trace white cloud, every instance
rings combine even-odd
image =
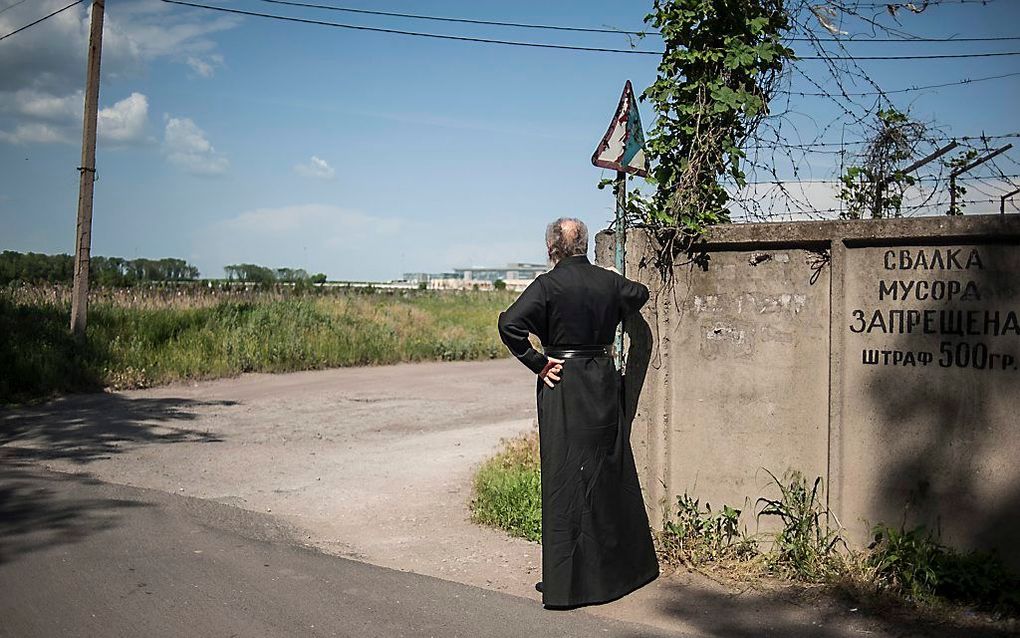
[[[90,2],[59,13],[2,43],[3,52],[0,56],[0,142],[24,144],[36,143],[74,142],[80,137],[83,97],[81,87],[88,41]],[[188,66],[203,77],[211,77],[224,61],[210,35],[235,27],[241,20],[232,16],[210,16],[205,12],[172,7],[157,0],[133,0],[117,4],[116,11],[109,10],[105,15],[102,69],[103,81],[124,79],[144,73],[151,62],[158,59],[169,60]],[[123,144],[142,140],[148,112],[148,100],[139,94],[132,95],[100,113],[100,133],[108,142]],[[65,5],[67,0],[36,0],[9,8],[0,15],[0,33],[7,33]]]
[[[133,0],[118,4],[116,11],[108,10],[105,16],[102,66],[104,77],[121,77],[144,71],[148,63],[156,59],[167,59],[184,64],[192,57],[203,60],[212,67],[223,62],[214,52],[216,46],[210,35],[235,27],[241,20],[233,16],[210,16],[208,12],[172,7],[157,0]],[[0,76],[0,92],[31,88],[59,95],[68,94],[80,86],[88,41],[90,2],[62,12],[33,28],[4,41],[4,71]],[[65,5],[67,0],[35,0],[12,8],[0,15],[0,33],[6,33]]]
[[[229,166],[229,160],[215,150],[206,137],[204,131],[188,118],[180,118],[168,117],[165,129],[163,145],[168,161],[174,165],[190,173],[198,175],[216,175],[224,173]]]
[[[327,180],[332,179],[335,175],[335,170],[325,160],[313,155],[307,163],[299,164],[294,167],[295,172],[302,176]]]
[[[245,212],[223,222],[223,228],[235,232],[241,231],[251,235],[262,234],[276,241],[281,235],[310,232],[318,241],[328,244],[348,242],[351,238],[372,235],[385,235],[397,232],[401,226],[400,220],[374,216],[325,204],[288,205],[277,208],[263,208]]]
[[[218,54],[212,54],[207,56],[188,56],[185,63],[199,76],[203,78],[210,78],[214,76],[217,68],[223,66],[224,58]]]
[[[57,127],[42,123],[29,123],[25,124],[18,124],[12,132],[0,130],[0,141],[16,144],[69,142],[70,140],[66,133]]]
[[[312,203],[252,209],[197,230],[192,248],[194,253],[203,255],[200,267],[211,274],[226,264],[250,262],[274,266],[302,267],[311,272],[324,272],[350,278],[371,277],[379,270],[380,246],[388,246],[400,241],[409,222],[399,218],[375,215],[330,204]],[[391,270],[391,265],[385,265],[385,271]]]
[[[84,101],[83,91],[79,90],[67,95],[59,96],[31,89],[22,89],[15,92],[3,94],[3,101],[0,105],[0,109],[39,120],[65,122],[69,119],[81,118]]]
[[[98,134],[101,140],[117,143],[125,143],[143,140],[148,119],[148,100],[145,95],[135,92],[128,97],[116,103],[112,106],[100,110],[98,114]]]
[[[83,110],[83,91],[60,97],[33,90],[22,90],[3,96],[0,100],[0,109],[25,116],[17,119],[13,131],[0,131],[0,141],[17,144],[42,143],[74,143],[80,139]],[[122,145],[144,141],[148,118],[148,98],[143,94],[135,92],[128,97],[100,110],[98,114],[98,134],[100,142]]]

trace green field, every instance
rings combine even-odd
[[[187,379],[205,379],[251,372],[278,372],[431,360],[472,360],[502,357],[506,354],[496,331],[497,316],[517,295],[509,292],[469,291],[320,290],[301,292],[284,290],[208,290],[193,286],[103,290],[95,292],[90,303],[86,342],[77,344],[68,333],[70,307],[66,288],[25,287],[0,291],[0,403],[31,401],[54,393],[111,387],[117,389],[142,387]]]

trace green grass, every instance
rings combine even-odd
[[[537,431],[505,442],[502,450],[483,464],[476,473],[474,480],[474,498],[471,504],[472,518],[475,522],[505,530],[512,536],[522,537],[535,542],[541,542],[541,481]]]
[[[923,527],[905,529],[879,524],[873,528],[874,540],[865,559],[868,567],[872,568],[879,586],[919,603],[936,604],[941,600],[967,604],[1016,616],[1020,614],[1020,579],[1008,571],[996,556],[978,551],[960,552],[942,544],[937,535]]]
[[[498,313],[512,302],[515,293],[410,291],[340,292],[317,294],[282,294],[275,292],[211,295],[203,291],[190,291],[178,296],[161,291],[123,291],[98,295],[90,307],[86,342],[77,344],[68,334],[69,310],[66,295],[7,290],[0,294],[0,403],[28,401],[56,393],[110,387],[118,389],[155,385],[179,380],[223,377],[248,372],[277,372],[435,360],[477,360],[506,356],[495,327]]]
[[[700,508],[698,501],[686,494],[678,499],[677,513],[657,537],[662,563],[707,570],[739,580],[758,583],[764,576],[782,581],[819,585],[866,606],[882,605],[917,611],[936,621],[976,609],[1003,617],[1016,617],[1020,611],[1020,581],[994,556],[977,552],[959,552],[941,544],[937,536],[923,528],[906,530],[881,524],[874,526],[874,541],[866,548],[851,548],[834,518],[825,506],[821,478],[810,481],[798,471],[789,471],[781,479],[767,470],[778,496],[757,498],[757,518],[770,518],[778,524],[774,530],[750,536],[738,528],[739,510],[725,506],[718,512]]]
[[[830,526],[820,478],[810,482],[800,472],[790,471],[781,478],[769,472],[776,497],[757,499],[756,516],[774,519],[778,524],[773,531],[750,535],[739,527],[740,510],[724,505],[716,511],[686,493],[677,499],[677,513],[656,536],[660,562],[666,567],[688,567],[737,582],[761,585],[767,581],[785,589],[798,583],[801,587],[827,590],[837,597],[894,616],[902,611],[934,626],[944,623],[971,623],[974,610],[983,612],[979,622],[1008,622],[1020,613],[1020,580],[1006,570],[996,557],[976,552],[960,553],[941,544],[937,537],[923,529],[905,530],[876,525],[875,540],[868,548],[850,549],[838,525]],[[534,541],[541,541],[541,490],[537,431],[505,442],[502,449],[479,468],[474,479],[473,520]]]

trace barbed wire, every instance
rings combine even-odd
[[[846,212],[843,208],[818,207],[812,204],[820,184],[839,192],[845,168],[863,160],[879,133],[881,124],[871,119],[881,110],[894,108],[896,96],[927,90],[1014,77],[1013,73],[958,80],[885,90],[859,62],[868,56],[853,56],[844,44],[858,40],[848,39],[833,41],[817,32],[848,34],[813,11],[818,7],[805,0],[792,5],[793,36],[810,44],[822,64],[805,69],[799,60],[793,62],[770,107],[775,111],[745,143],[746,183],[744,189],[731,182],[732,210],[749,218],[768,220],[796,215],[813,215],[819,218]],[[1020,137],[1020,132],[957,136],[948,135],[933,122],[916,124],[916,136],[903,151],[905,165],[954,140],[965,149],[983,149],[998,140]],[[896,187],[910,189],[913,197],[922,197],[922,202],[901,206],[903,213],[940,207],[938,192],[948,180],[945,161],[928,167],[929,174],[915,176]],[[805,139],[789,139],[803,131],[803,126],[786,126],[798,117],[794,97],[824,98],[838,114],[826,123],[817,122],[815,136]],[[888,34],[900,39],[925,40],[920,36],[884,22],[881,12],[873,16],[864,15],[868,2],[828,2],[847,19],[869,27],[874,35]],[[977,185],[991,197],[990,181],[1011,185],[1020,175],[1010,174],[996,167],[997,176],[959,176],[958,181]],[[792,90],[793,74],[815,90]],[[835,178],[829,174],[820,179],[812,173],[818,168],[838,171]],[[1020,166],[1008,153],[1002,158]],[[810,158],[831,158],[820,164]],[[883,161],[884,170],[894,170]],[[836,132],[841,141],[831,140]]]

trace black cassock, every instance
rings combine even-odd
[[[561,381],[550,389],[538,378],[537,389],[542,487],[543,603],[548,606],[565,607],[606,602],[620,597],[655,579],[659,571],[621,404],[620,377],[610,356],[596,355],[565,359]],[[638,310],[649,299],[647,287],[590,263],[584,255],[562,259],[551,271],[539,276],[499,318],[499,330],[502,340],[516,357],[537,375],[545,366],[548,357],[534,350],[528,340],[528,332],[537,335],[546,351],[582,346],[610,345],[620,320]]]

